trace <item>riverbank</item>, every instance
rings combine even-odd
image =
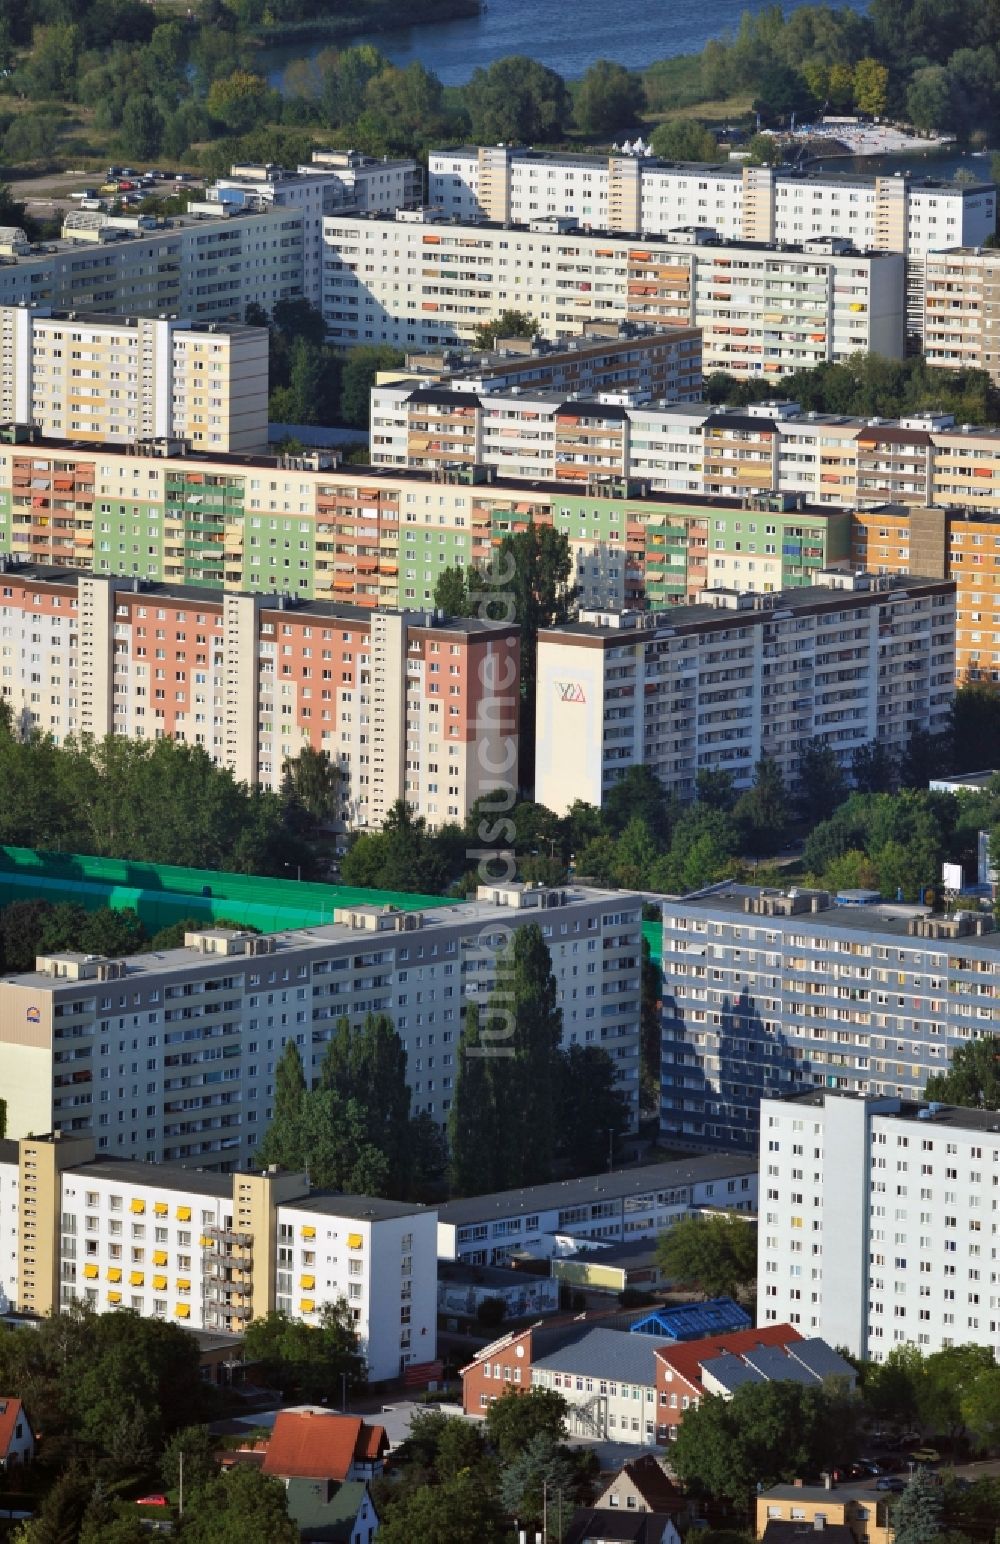
[[[478,18],[485,7],[481,0],[408,0],[404,5],[397,0],[377,0],[362,13],[357,15],[323,15],[296,22],[263,25],[250,29],[249,37],[261,49],[284,48],[301,43],[329,43],[381,33],[395,33],[413,26],[426,26]]]

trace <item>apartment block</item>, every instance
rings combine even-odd
[[[503,146],[459,146],[431,151],[428,160],[428,202],[462,223],[485,219],[523,224],[544,217],[570,218],[594,229],[663,235],[685,226],[710,226],[726,240],[800,242],[827,235],[847,240],[859,247],[921,257],[941,247],[981,244],[995,229],[997,191],[992,183],[962,185],[938,180],[803,172],[785,168],[677,163],[620,153],[604,157]]]
[[[436,1342],[436,1211],[420,1205],[310,1190],[308,1175],[271,1169],[226,1175],[190,1168],[98,1156],[92,1135],[66,1138],[58,1132],[0,1143],[0,1188],[9,1235],[0,1247],[2,1288],[12,1308],[44,1317],[83,1302],[96,1313],[124,1309],[195,1329],[240,1334],[252,1320],[275,1310],[316,1326],[325,1305],[346,1302],[372,1381],[397,1377],[407,1364],[434,1361]]]
[[[664,1008],[661,1130],[727,1146],[757,1144],[760,1101],[793,1092],[834,1091],[875,1098],[920,1099],[929,1076],[945,1069],[954,1049],[991,1030],[993,997],[1000,968],[1000,936],[985,915],[933,918],[924,908],[886,901],[875,892],[777,892],[727,884],[704,894],[663,901]],[[765,1206],[765,1174],[761,1171],[761,1208]],[[849,1344],[847,1335],[837,1333],[834,1343]]]
[[[191,323],[173,318],[108,317],[23,305],[0,307],[0,416],[4,421],[34,425],[43,435],[101,444],[161,437],[181,438],[197,450],[255,453],[267,448],[268,330],[231,323]]]
[[[380,372],[379,386],[412,376],[441,384],[461,385],[479,395],[521,388],[591,394],[601,391],[636,391],[655,399],[700,399],[700,336],[696,329],[663,328],[627,323],[587,323],[580,333],[555,343],[541,338],[498,338],[492,350],[439,349],[428,353],[412,352],[407,355],[405,370]]]
[[[864,1095],[828,1087],[785,1098],[764,1097],[760,1112],[761,1207],[757,1310],[763,1323],[784,1319],[845,1347],[850,1354],[879,1362],[900,1345],[912,1345],[929,1354],[946,1347],[976,1344],[1000,1352],[996,1201],[1000,1175],[1000,1128],[995,1112],[924,1103],[889,1093]]]
[[[75,211],[67,215],[60,239],[34,247],[19,228],[0,229],[0,307],[24,304],[113,315],[177,315],[199,322],[242,321],[251,301],[270,312],[279,300],[299,298],[303,292],[304,216],[300,210],[278,207],[258,212],[173,217],[163,221],[140,215],[113,216],[97,212]]]
[[[543,1257],[558,1252],[558,1241],[570,1239],[607,1245],[651,1238],[694,1210],[720,1208],[755,1213],[757,1208],[757,1159],[735,1154],[703,1154],[691,1158],[445,1202],[438,1210],[438,1255],[441,1260],[461,1261],[471,1266],[502,1266],[515,1252]]]
[[[919,568],[920,573],[941,575],[954,582],[956,591],[956,677],[958,681],[1000,681],[1000,512],[910,507],[888,505],[881,510],[857,511],[852,522],[854,562],[878,573],[905,574]]]
[[[928,364],[949,369],[984,369],[995,384],[1000,383],[1000,252],[978,246],[957,246],[946,250],[929,254],[926,260],[924,331],[924,354]]]
[[[302,296],[314,304],[319,304],[322,285],[322,216],[348,208],[362,212],[388,212],[421,204],[424,178],[420,164],[411,159],[374,158],[353,150],[342,151],[323,149],[313,151],[311,161],[292,169],[271,163],[233,165],[229,176],[219,178],[205,193],[204,199],[191,207],[211,215],[282,208],[302,213],[304,238]]]
[[[189,934],[183,948],[114,961],[72,955],[38,959],[35,971],[0,981],[0,1073],[8,1109],[7,1133],[16,1138],[41,1130],[96,1133],[98,1153],[153,1162],[193,1161],[222,1170],[250,1161],[270,1122],[275,1063],[290,1038],[300,1049],[308,1081],[318,1073],[327,1042],[342,1016],[358,1026],[369,1012],[389,1015],[406,1048],[413,1108],[443,1123],[450,1106],[464,1006],[491,991],[498,951],[516,927],[538,924],[551,953],[566,1044],[599,1045],[611,1056],[634,1122],[638,1115],[641,903],[637,896],[580,888],[555,891],[510,884],[480,887],[476,898],[417,914],[364,906],[338,910],[329,926],[259,936],[209,929]]]
[[[583,227],[662,236],[684,226],[709,226],[727,241],[801,242],[828,236],[849,241],[859,249],[901,253],[906,261],[906,329],[915,346],[920,342],[924,313],[924,262],[927,254],[947,245],[981,245],[994,230],[997,210],[995,186],[991,183],[959,185],[928,179],[803,172],[788,168],[672,163],[620,152],[604,157],[535,151],[518,147],[459,147],[432,152],[429,158],[428,199],[450,218],[523,222],[540,217],[575,218]]]
[[[525,225],[447,223],[436,209],[397,211],[395,217],[330,216],[324,219],[323,311],[330,338],[341,343],[388,342],[401,347],[447,345],[473,339],[475,328],[513,307],[530,311],[542,336],[553,339],[577,333],[586,323],[631,321],[653,326],[690,325],[702,330],[704,367],[762,379],[865,350],[899,359],[904,351],[904,259],[893,252],[860,253],[845,240],[823,236],[796,245],[721,241],[716,231],[698,226],[643,240],[642,246],[614,232],[584,229],[574,220],[541,217]]]
[[[307,746],[327,753],[340,774],[340,819],[350,828],[380,825],[392,805],[402,798],[432,827],[462,820],[477,799],[495,788],[499,769],[512,760],[507,775],[517,784],[519,633],[515,626],[487,620],[445,618],[442,613],[371,611],[351,606],[118,580],[55,569],[21,566],[0,571],[0,692],[20,724],[51,736],[56,743],[82,734],[152,740],[167,736],[200,747],[242,781],[279,790],[285,762]]]
[[[955,591],[949,582],[826,572],[813,587],[771,595],[705,590],[700,603],[659,613],[583,612],[578,621],[540,632],[538,641],[535,792],[538,801],[563,814],[577,798],[598,806],[631,766],[646,765],[681,798],[693,796],[699,770],[729,772],[737,788],[747,788],[761,756],[773,757],[787,781],[793,781],[802,745],[821,737],[848,767],[853,751],[877,738],[892,752],[901,752],[914,731],[944,732],[954,694]]]

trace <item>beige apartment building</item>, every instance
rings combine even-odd
[[[966,246],[928,254],[926,262],[924,353],[929,364],[944,368],[986,370],[994,384],[1000,384],[1000,250]]]
[[[125,442],[164,436],[183,439],[195,450],[254,453],[267,448],[268,329],[233,323],[193,323],[175,318],[117,317],[21,305],[0,307],[0,415],[5,421],[35,425],[43,435],[98,443]]]

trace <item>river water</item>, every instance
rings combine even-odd
[[[708,40],[737,28],[743,10],[761,11],[769,0],[635,0],[489,0],[481,16],[356,37],[350,43],[371,42],[399,66],[420,60],[448,86],[465,83],[476,68],[511,54],[528,54],[570,79],[581,76],[598,58],[614,59],[632,69],[643,69],[657,59],[700,51]],[[284,69],[292,60],[315,55],[330,44],[319,42],[282,45],[261,51],[259,67],[266,69],[270,83],[280,87]],[[866,10],[866,0],[824,0],[831,9]],[[783,0],[782,8],[787,14],[807,0]]]

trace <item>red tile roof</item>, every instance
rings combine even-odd
[[[676,1345],[659,1347],[655,1353],[657,1359],[697,1390],[701,1389],[701,1367],[703,1363],[725,1352],[739,1355],[761,1346],[784,1346],[802,1339],[801,1334],[789,1324],[764,1326],[705,1338]]]
[[[276,1418],[263,1466],[264,1473],[284,1478],[331,1479],[339,1482],[346,1481],[353,1463],[375,1463],[388,1450],[388,1441],[384,1427],[367,1425],[361,1418],[324,1412],[282,1411]]]
[[[23,1405],[21,1400],[17,1398],[0,1398],[0,1457],[6,1457],[9,1453],[17,1422],[23,1413]]]

